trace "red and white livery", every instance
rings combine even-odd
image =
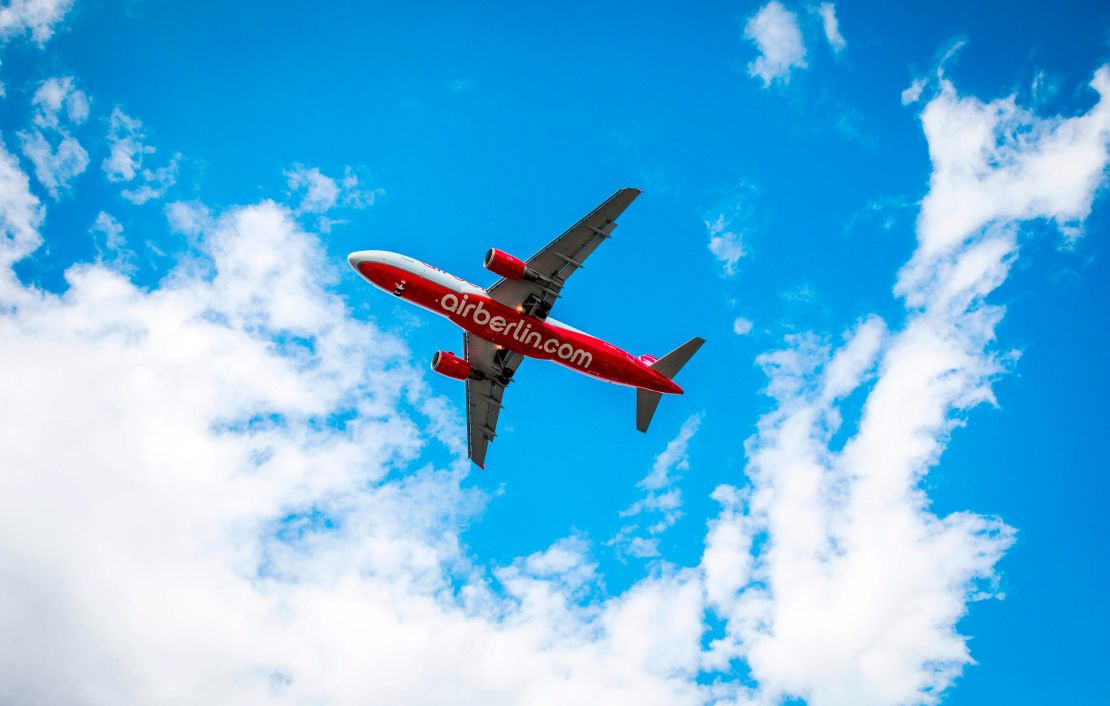
[[[379,288],[450,319],[464,330],[463,356],[440,350],[433,355],[431,366],[437,372],[466,382],[469,456],[477,465],[484,468],[487,445],[494,438],[503,395],[521,361],[526,357],[550,360],[581,373],[637,389],[636,426],[646,432],[662,394],[682,394],[673,377],[705,341],[695,337],[664,357],[636,356],[548,316],[569,276],[582,267],[586,258],[612,233],[618,217],[641,191],[625,187],[525,262],[496,248],[488,250],[483,266],[503,278],[486,290],[410,257],[383,251],[363,251],[352,253],[347,260],[363,277]]]

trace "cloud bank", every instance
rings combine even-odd
[[[457,409],[429,394],[402,341],[352,317],[343,302],[324,288],[330,277],[318,237],[299,228],[292,211],[267,200],[214,215],[197,205],[170,208],[174,223],[197,231],[200,253],[145,290],[107,263],[76,263],[66,272],[67,291],[51,294],[19,282],[9,266],[38,248],[44,211],[10,153],[0,150],[0,215],[5,236],[0,253],[0,381],[5,471],[0,477],[0,635],[0,702],[35,704],[363,702],[369,697],[391,703],[609,703],[630,697],[647,704],[694,703],[701,607],[696,571],[666,571],[605,602],[581,604],[576,598],[595,577],[583,542],[572,538],[489,573],[476,568],[458,540],[460,531],[486,500],[460,485],[469,468],[463,460],[442,468],[419,459],[431,445],[463,455]],[[98,224],[119,236],[113,219]]]
[[[891,332],[878,317],[865,317],[836,347],[813,335],[793,335],[785,349],[760,356],[776,408],[760,420],[758,434],[748,441],[750,489],[718,488],[722,511],[711,527],[702,564],[710,608],[726,623],[724,634],[713,642],[706,662],[724,668],[738,658],[746,661],[758,687],[738,690],[737,701],[768,704],[794,695],[816,706],[933,704],[971,660],[966,638],[956,628],[970,601],[992,594],[996,564],[1016,534],[1002,520],[959,511],[942,517],[933,513],[919,481],[940,458],[950,435],[970,408],[994,401],[990,383],[1005,367],[993,341],[1003,310],[985,299],[1003,283],[1017,254],[1019,225],[1031,219],[1049,219],[1072,238],[1104,179],[1110,135],[1110,72],[1103,66],[1091,82],[1100,99],[1088,113],[1073,117],[1038,117],[1006,98],[987,103],[960,95],[948,81],[921,113],[934,170],[918,221],[918,248],[895,284],[910,313],[904,328]],[[842,400],[861,388],[866,393],[861,420],[839,445]]]

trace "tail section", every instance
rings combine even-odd
[[[699,337],[695,337],[661,358],[650,364],[651,369],[668,378],[673,378],[699,349],[705,341]],[[636,419],[636,429],[646,433],[661,398],[661,393],[637,388]]]

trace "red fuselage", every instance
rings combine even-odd
[[[542,321],[493,300],[484,289],[414,259],[383,251],[363,251],[350,255],[349,262],[362,276],[376,286],[396,296],[447,318],[471,334],[527,357],[550,360],[576,371],[614,383],[664,393],[680,394],[683,390],[670,379],[651,369],[652,357],[640,358],[602,340],[548,318]]]

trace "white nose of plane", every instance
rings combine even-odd
[[[361,263],[379,263],[384,261],[387,254],[384,251],[370,250],[354,252],[348,255],[348,262],[354,269],[358,270]]]
[[[400,273],[409,271],[406,259],[394,253],[378,250],[368,250],[351,253],[348,257],[348,262],[361,276],[382,289],[393,290],[396,286]]]
[[[347,256],[347,261],[355,270],[359,269],[359,265],[365,262],[374,262],[373,256],[376,252],[372,250],[361,250],[358,252],[354,252]]]

